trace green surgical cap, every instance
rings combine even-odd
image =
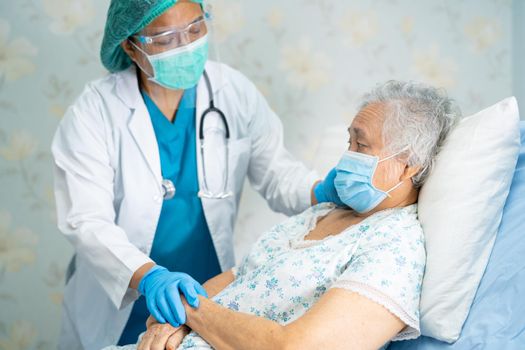
[[[111,72],[118,72],[126,69],[131,65],[132,61],[120,46],[122,42],[132,35],[140,31],[168,9],[177,3],[177,0],[111,0],[106,22],[104,36],[102,43],[100,55],[103,65]],[[203,0],[192,0],[192,2],[203,4]]]

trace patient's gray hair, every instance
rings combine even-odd
[[[392,80],[375,87],[372,91],[364,96],[360,109],[374,103],[382,103],[385,107],[385,119],[383,127],[383,143],[386,150],[393,154],[407,150],[397,157],[403,157],[409,166],[420,166],[421,170],[411,179],[416,189],[422,186],[432,170],[436,156],[449,132],[461,115],[460,109],[453,100],[448,97],[445,91],[422,83],[396,81]]]

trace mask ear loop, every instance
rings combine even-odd
[[[379,160],[378,163],[391,159],[408,150],[408,148],[405,148],[400,151],[396,153],[385,158]]]
[[[140,52],[144,55],[150,64],[153,70],[153,65],[150,59],[148,54],[141,48],[130,39],[127,40]],[[137,61],[134,61],[137,65],[148,77],[148,79],[154,81],[154,76],[150,75]]]
[[[378,161],[378,163],[391,159],[406,151],[408,149],[406,148],[394,154],[382,159]],[[402,185],[404,181],[400,181],[399,183],[387,191],[384,191],[385,195],[386,194],[390,199],[391,197],[390,193],[392,192]]]
[[[391,197],[390,193],[392,192],[402,185],[404,181],[400,181],[399,183],[389,190],[385,192],[388,197],[391,198]]]

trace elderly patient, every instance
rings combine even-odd
[[[260,237],[249,253],[237,267],[210,280],[204,285],[211,299],[201,298],[197,310],[186,305],[187,325],[178,329],[149,318],[147,331],[141,339],[137,349],[207,349],[211,348],[222,349],[377,349],[389,341],[419,337],[419,300],[425,265],[424,235],[417,217],[418,192],[431,171],[436,155],[459,113],[453,102],[441,91],[419,83],[390,81],[366,95],[359,111],[349,128],[349,148],[343,155],[334,172],[336,190],[344,206],[322,203],[274,227]]]

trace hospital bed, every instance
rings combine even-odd
[[[474,349],[501,350],[525,350],[525,122],[521,122],[521,149],[509,195],[506,202],[501,223],[493,250],[460,337],[453,345],[427,337],[421,337],[415,340],[396,342],[391,343],[387,350],[470,350]]]
[[[453,345],[423,336],[415,340],[390,343],[388,350],[465,350],[469,349],[525,350],[525,122],[521,122],[521,149],[510,192],[506,202],[501,223],[493,250],[460,337]]]

